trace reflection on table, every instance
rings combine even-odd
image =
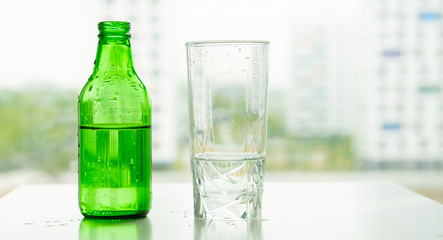
[[[120,220],[116,221],[110,220],[106,220],[88,219],[84,218],[81,222],[79,233],[79,240],[108,240],[113,239],[136,240],[148,240],[152,239],[152,230],[150,218],[146,217],[146,218],[137,219],[133,220]]]
[[[202,240],[211,239],[218,240],[216,239],[225,240],[263,240],[262,220],[245,221],[232,221],[214,220],[216,221],[200,219],[194,219],[194,240]]]

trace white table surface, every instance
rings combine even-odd
[[[63,240],[74,239],[153,239],[157,240],[178,239],[225,239],[229,240],[244,239],[294,239],[298,240],[313,239],[372,239],[376,240],[443,239],[443,205],[392,183],[386,182],[327,182],[305,183],[280,183],[266,182],[264,188],[263,211],[263,220],[247,222],[243,221],[214,221],[194,220],[193,215],[192,184],[155,184],[153,190],[153,202],[152,209],[147,218],[124,222],[103,222],[83,219],[77,205],[77,185],[27,185],[21,186],[0,199],[0,239],[59,239]]]

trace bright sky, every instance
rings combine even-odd
[[[13,88],[31,86],[35,84],[55,85],[72,88],[80,88],[85,82],[92,70],[97,41],[97,30],[96,25],[103,13],[104,9],[97,9],[97,4],[91,5],[91,0],[9,0],[0,2],[0,19],[2,23],[0,34],[0,43],[2,47],[0,62],[0,88]],[[228,39],[262,39],[271,41],[271,69],[276,77],[272,80],[279,83],[288,78],[290,66],[288,55],[291,45],[289,29],[295,26],[335,20],[339,21],[352,18],[357,0],[339,0],[335,1],[323,0],[200,0],[164,0],[167,10],[165,14],[174,14],[177,46],[172,46],[181,60],[185,42],[193,40]],[[186,75],[184,62],[177,66],[180,75]]]

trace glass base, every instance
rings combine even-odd
[[[193,159],[192,164],[194,184],[194,214],[195,218],[230,220],[243,220],[260,219],[261,215],[264,171],[264,158],[256,158],[258,159],[236,160],[223,161],[219,160],[211,160]]]

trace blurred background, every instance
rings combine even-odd
[[[185,42],[199,40],[255,39],[271,41],[271,67],[269,83],[269,118],[266,181],[393,181],[443,203],[443,0],[225,0],[221,1],[209,0],[18,0],[0,2],[0,43],[2,47],[0,62],[0,196],[22,183],[75,183],[77,179],[77,96],[92,72],[98,39],[97,22],[107,20],[123,20],[132,22],[132,47],[135,67],[138,74],[147,87],[153,103],[153,182],[192,181],[189,168],[187,86]]]

